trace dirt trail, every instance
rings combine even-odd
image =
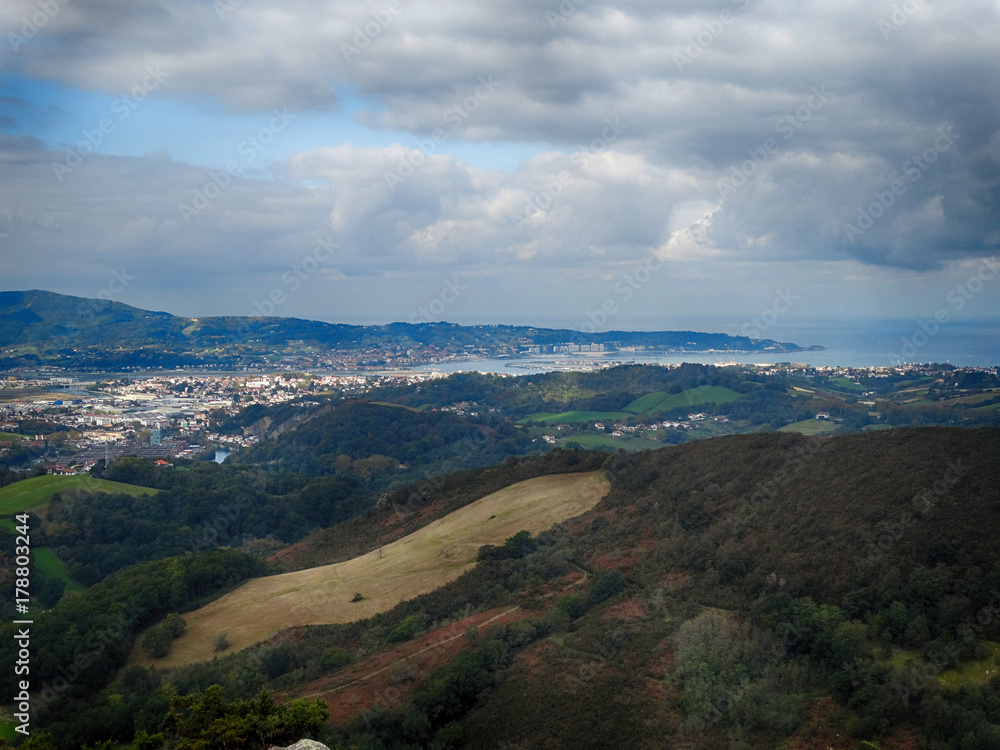
[[[457,639],[465,637],[465,632],[461,632],[423,647],[413,653],[395,660],[385,666],[363,675],[354,678],[348,682],[338,685],[320,692],[306,694],[302,697],[311,699],[328,695],[345,689],[383,673],[397,665],[418,657],[430,651],[441,648]],[[477,627],[484,627],[520,609],[520,607],[516,605],[501,612],[478,624]]]

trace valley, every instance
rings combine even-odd
[[[305,394],[274,402],[236,405],[204,414],[205,431],[246,441],[221,464],[188,456],[161,463],[125,454],[72,476],[0,473],[3,508],[32,513],[37,593],[33,643],[43,657],[32,666],[44,703],[37,721],[57,750],[110,741],[109,750],[147,750],[145,738],[160,735],[165,750],[183,746],[167,719],[174,698],[198,706],[278,695],[288,709],[328,717],[315,732],[330,748],[544,746],[558,739],[575,747],[604,748],[624,737],[635,746],[673,745],[807,748],[815,737],[837,750],[854,750],[862,740],[901,749],[923,734],[945,749],[971,735],[987,747],[1000,728],[995,646],[1000,642],[1000,562],[996,555],[1000,444],[993,407],[1000,394],[996,371],[930,366],[891,371],[632,366],[595,371],[504,377],[476,374],[373,384],[348,393]],[[54,434],[60,426],[35,405],[29,428]],[[0,657],[10,646],[0,625]],[[11,575],[10,558],[3,558],[0,575]]]

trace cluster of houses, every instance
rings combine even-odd
[[[460,401],[453,404],[442,406],[439,408],[433,408],[432,411],[450,412],[460,416],[466,415],[476,417],[483,413],[495,413],[499,410],[495,407],[481,405],[477,402]]]
[[[610,432],[612,437],[624,437],[631,434],[671,429],[686,430],[694,429],[698,423],[709,419],[717,423],[726,423],[730,419],[724,415],[711,417],[705,412],[688,414],[686,420],[666,420],[649,423],[642,423],[635,425],[627,425],[623,423],[616,423],[609,425],[599,421],[593,423],[591,427],[600,432]],[[546,443],[554,445],[560,443],[560,438],[553,434],[542,434],[541,439]],[[557,431],[570,431],[574,428],[567,423],[554,426]]]
[[[611,432],[612,436],[623,436],[630,433],[654,431],[664,429],[674,429],[689,430],[694,428],[696,423],[710,419],[709,414],[701,412],[688,414],[686,420],[666,420],[649,423],[641,423],[637,425],[626,425],[618,422],[612,426]],[[725,414],[710,418],[713,422],[724,423],[730,420]],[[595,422],[593,426],[600,431],[607,431],[608,426],[601,422]]]

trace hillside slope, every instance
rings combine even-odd
[[[478,549],[485,544],[500,544],[523,529],[535,534],[592,508],[609,490],[608,480],[599,472],[549,475],[519,482],[473,502],[372,553],[341,563],[254,579],[229,594],[185,616],[187,628],[166,657],[151,662],[161,667],[212,659],[216,638],[224,632],[233,649],[239,650],[267,638],[287,627],[359,620],[387,610],[405,600],[427,593],[455,579],[475,564]],[[150,664],[138,649],[132,663]],[[364,595],[358,602],[351,599],[356,593]]]
[[[203,665],[162,672],[134,673],[59,729],[92,744],[101,734],[72,732],[163,710],[166,692],[197,693],[218,682],[230,696],[252,696],[262,687],[324,697],[334,722],[322,738],[331,748],[661,747],[801,750],[817,747],[856,750],[863,739],[887,749],[961,750],[1000,747],[1000,680],[995,645],[1000,639],[1000,429],[922,428],[823,438],[789,434],[757,434],[706,440],[639,454],[612,454],[604,462],[612,489],[593,509],[536,537],[537,550],[522,558],[483,562],[444,586],[363,621],[290,629],[267,642]],[[364,520],[379,527],[397,511],[388,504]]]

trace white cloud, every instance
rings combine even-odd
[[[3,248],[17,247],[16,279],[43,265],[86,270],[84,257],[107,264],[140,253],[151,271],[177,280],[192,266],[195,280],[226,272],[239,276],[280,271],[320,231],[334,231],[342,245],[331,279],[475,268],[478,273],[553,272],[593,278],[659,250],[664,257],[691,262],[851,261],[909,269],[934,269],[957,260],[996,253],[1000,176],[1000,58],[995,54],[1000,8],[985,1],[924,3],[886,34],[879,21],[893,18],[894,0],[792,3],[769,0],[658,3],[647,0],[590,0],[553,23],[559,2],[414,2],[354,4],[325,0],[310,3],[245,0],[220,19],[211,3],[192,0],[94,0],[65,4],[26,44],[1,48],[2,73],[116,94],[132,86],[147,65],[161,64],[168,74],[156,95],[191,102],[212,98],[237,111],[290,107],[304,124],[312,111],[337,109],[345,90],[366,101],[360,119],[374,128],[402,130],[435,147],[429,155],[409,145],[361,146],[331,141],[272,166],[280,180],[234,179],[208,209],[186,219],[177,211],[208,178],[207,172],[155,154],[141,159],[94,155],[62,184],[51,179],[52,155],[30,141],[3,141]],[[948,125],[958,136],[859,237],[845,230]],[[543,143],[535,155],[508,172],[474,168],[449,153],[455,143]],[[0,7],[0,23],[15,30],[39,8],[33,0],[12,0]],[[754,166],[738,189],[720,194],[719,184],[749,162]]]

